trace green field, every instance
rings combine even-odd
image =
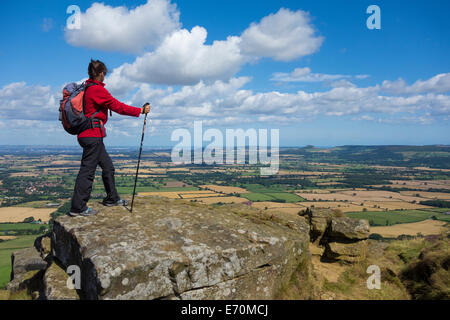
[[[446,215],[442,213],[442,210],[393,210],[395,211],[367,212],[350,212],[346,213],[347,217],[358,219],[364,219],[369,220],[371,226],[382,226],[398,224],[406,223],[419,222],[424,220],[429,219],[435,216],[437,220],[445,221],[450,223],[450,215]]]
[[[278,192],[282,192],[286,191],[287,188],[285,186],[271,185],[270,187],[266,187],[262,185],[258,184],[245,184],[244,187],[247,190],[252,193],[263,193]]]
[[[5,231],[27,230],[39,230],[42,226],[46,226],[44,225],[35,224],[27,223],[1,223],[0,226],[0,233],[4,232]]]
[[[20,237],[16,239],[0,242],[0,288],[4,288],[10,280],[11,264],[11,255],[13,251],[19,250],[25,248],[32,247],[36,238],[39,236],[37,235],[25,235]]]
[[[242,193],[240,196],[254,202],[263,201],[282,201],[292,203],[303,201],[306,201],[303,198],[292,193],[285,192],[290,189],[285,186],[279,185],[272,185],[268,187],[258,184],[245,184],[243,187],[250,192],[248,193]]]
[[[240,196],[254,202],[265,201],[270,201],[274,199],[274,198],[266,194],[262,193],[244,193]]]
[[[277,199],[284,200],[287,202],[293,203],[303,201],[305,201],[306,200],[296,194],[290,193],[280,192],[282,193],[271,193],[267,194]]]
[[[304,199],[296,195],[291,193],[281,192],[276,192],[258,193],[254,192],[252,193],[242,193],[241,196],[249,200],[254,202],[263,201],[282,201],[290,203],[293,203],[301,201],[305,201]]]

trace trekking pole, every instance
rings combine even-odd
[[[141,140],[139,155],[136,173],[134,186],[132,199],[130,213],[134,212],[133,211],[133,207],[135,195],[136,188],[138,176],[138,173],[140,165],[140,161],[142,152],[144,136],[146,127],[147,116],[148,114],[147,112],[145,115],[143,128]],[[150,105],[150,103],[146,103],[143,107],[145,111],[146,106]]]

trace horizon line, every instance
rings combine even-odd
[[[305,145],[293,145],[279,146],[279,148],[304,148],[308,147],[321,148],[334,148],[338,147],[359,146],[369,147],[378,146],[401,146],[416,147],[437,146],[450,147],[450,144],[444,144],[439,143],[435,144],[425,144],[421,145],[417,144],[347,144],[327,146],[313,145],[309,144]],[[15,144],[8,145],[6,144],[0,144],[0,148],[5,147],[49,147],[72,148],[79,148],[79,145],[52,145],[38,144],[34,145],[20,144],[21,145]],[[140,148],[137,146],[112,145],[107,146],[113,148]],[[144,148],[165,148],[169,149],[175,146],[163,145],[158,146],[144,146]],[[246,145],[245,148],[258,148],[258,146],[250,146]],[[243,147],[241,146],[233,146],[236,147]],[[266,146],[269,148],[272,146]]]

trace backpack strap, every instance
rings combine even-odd
[[[87,89],[92,86],[97,85],[99,85],[95,83],[91,83],[87,85],[85,85],[85,90],[84,90],[86,94]],[[85,113],[85,94],[83,97],[83,113]],[[92,115],[91,118],[93,118],[101,111],[98,111]],[[110,111],[110,115],[112,118],[112,112],[113,111],[109,110]]]
[[[99,128],[104,132],[103,122],[99,119],[97,119],[94,117],[102,111],[99,109],[88,119],[91,119],[91,128]],[[83,99],[83,113],[85,113],[85,98],[87,90],[89,87],[97,85],[96,83],[91,83],[86,85],[85,86],[85,87]]]
[[[102,125],[102,121],[100,119],[96,119],[95,116],[100,113],[100,110],[97,111],[90,117],[93,129],[94,128],[103,126]]]

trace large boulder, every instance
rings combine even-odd
[[[333,216],[331,211],[319,210],[314,210],[312,211],[311,212],[310,218],[311,234],[311,238],[314,239],[320,239],[323,235],[325,232],[332,217]]]
[[[10,292],[15,292],[23,290],[27,290],[30,295],[41,287],[43,273],[48,264],[45,260],[43,260],[39,253],[34,247],[14,251],[11,256],[11,263],[12,267],[11,276],[11,281],[8,283],[7,288]]]
[[[359,262],[364,260],[366,256],[367,246],[367,239],[370,233],[369,221],[360,219],[360,220],[353,219],[346,217],[333,217],[331,221],[325,237],[326,238],[324,256],[327,259],[351,263]]]
[[[260,211],[243,206],[226,206],[217,208],[183,201],[154,198],[136,198],[133,214],[123,207],[100,208],[100,214],[92,217],[61,217],[55,220],[52,237],[52,255],[65,268],[71,265],[79,266],[81,271],[81,287],[79,291],[81,299],[273,299],[281,288],[288,284],[294,271],[301,264],[309,261],[309,226],[302,217],[293,216],[277,219],[266,216]]]
[[[336,260],[349,263],[353,263],[358,262],[364,260],[366,256],[367,246],[367,240],[363,240],[355,242],[352,243],[328,242],[325,246],[324,256],[329,259]]]
[[[332,210],[323,208],[309,208],[304,211],[301,215],[307,218],[310,225],[310,238],[312,242],[320,242],[323,236],[325,236],[328,228],[333,218],[342,217],[344,214],[336,210]]]
[[[346,217],[340,217],[336,218],[332,218],[328,235],[331,238],[335,239],[358,240],[363,240],[368,238],[370,233],[370,228],[368,220],[360,219],[353,219]]]
[[[11,263],[12,267],[11,276],[11,280],[12,280],[30,271],[39,270],[44,270],[47,266],[47,261],[43,260],[39,253],[34,247],[18,250],[13,252],[11,256]]]
[[[308,209],[301,214],[307,217],[310,225],[311,241],[326,248],[323,253],[323,258],[327,260],[341,261],[351,263],[361,261],[365,258],[365,254],[367,250],[367,244],[366,239],[368,239],[370,232],[369,222],[366,220],[357,220],[346,217],[342,212],[328,209]]]

